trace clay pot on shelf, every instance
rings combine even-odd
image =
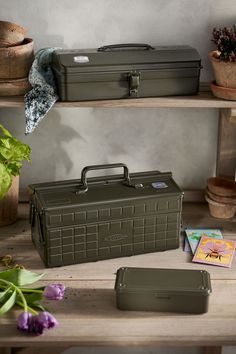
[[[207,187],[206,192],[207,196],[214,201],[219,202],[217,203],[233,204],[235,203],[236,205],[236,197],[233,197],[223,196],[210,192],[210,191]]]
[[[211,88],[212,92],[216,97],[228,100],[236,100],[236,62],[225,61],[219,60],[219,51],[211,51],[209,54],[209,58],[211,62],[215,78],[215,81],[211,83]]]
[[[2,200],[0,200],[0,226],[5,226],[13,223],[17,220],[18,212],[19,189],[19,176],[15,176],[14,178],[13,176],[13,181],[11,186],[8,192]]]
[[[219,56],[219,52],[217,51],[211,51],[209,54],[209,58],[211,62],[214,73],[216,84],[225,88],[229,88],[236,89],[236,62],[224,61],[223,61],[218,58]]]
[[[220,177],[212,177],[207,180],[207,187],[206,191],[205,198],[209,205],[209,209],[210,213],[213,217],[224,219],[229,219],[234,217],[236,210],[236,182],[232,180],[226,178]]]
[[[236,197],[236,182],[233,180],[227,178],[221,177],[212,177],[207,180],[207,186],[210,192],[215,194],[219,196],[226,197]]]
[[[236,55],[235,44],[236,26],[227,27],[225,26],[221,28],[213,28],[211,41],[215,44],[215,50],[211,51],[208,56],[211,62],[213,70],[215,77],[215,81],[211,85],[211,89],[214,96],[228,100],[236,100]]]
[[[23,95],[31,89],[28,79],[29,72],[34,59],[34,43],[32,38],[25,38],[26,29],[23,27],[13,23],[4,21],[0,21],[0,96],[14,96]]]
[[[17,46],[10,47],[4,48],[0,48],[0,79],[20,79],[28,77],[29,71],[33,62],[34,58],[34,44],[33,39],[29,38],[25,38],[22,44]]]
[[[0,21],[0,48],[3,47],[15,46],[21,44],[25,38],[26,30],[25,28],[14,23],[6,21]]]
[[[207,193],[205,196],[207,203],[208,201],[209,209],[210,213],[212,217],[223,219],[229,219],[234,217],[236,210],[236,206],[235,204],[231,204],[221,203],[214,201],[207,196]]]

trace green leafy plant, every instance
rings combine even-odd
[[[0,316],[6,314],[15,304],[23,308],[23,312],[18,316],[17,325],[18,330],[28,333],[33,333],[38,335],[42,334],[45,330],[52,328],[59,324],[52,314],[50,314],[42,304],[41,301],[45,298],[49,300],[63,300],[65,288],[63,284],[52,284],[45,287],[31,288],[27,286],[41,279],[44,274],[37,274],[20,267],[17,267],[0,272]]]
[[[0,200],[4,197],[8,191],[12,183],[13,176],[19,175],[22,167],[22,161],[26,160],[30,161],[30,156],[31,150],[28,145],[23,143],[15,138],[11,134],[4,126],[0,124],[0,132],[1,130],[0,139]]]
[[[213,29],[212,36],[212,40],[215,44],[219,53],[219,54],[218,58],[223,61],[235,62],[236,60],[236,26],[231,26],[233,27],[215,28]]]

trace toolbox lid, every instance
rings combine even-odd
[[[180,295],[185,294],[191,295],[206,296],[211,293],[211,287],[210,276],[208,272],[204,270],[195,270],[173,269],[144,268],[126,267],[118,269],[116,279],[115,290],[119,292],[137,293],[150,292],[158,292],[158,294],[173,294]]]
[[[100,177],[96,177],[88,178],[88,190],[84,193],[80,193],[80,180],[73,180],[54,182],[49,182],[30,185],[30,193],[35,195],[35,196],[40,203],[42,208],[47,209],[55,209],[78,205],[83,206],[114,202],[120,201],[150,198],[163,197],[161,198],[176,197],[182,197],[183,193],[173,179],[171,172],[161,173],[158,171],[146,171],[148,172],[136,173],[130,173],[131,180],[134,185],[142,185],[142,188],[136,188],[132,186],[127,186],[123,180],[122,175],[111,175]]]
[[[129,49],[125,48],[116,50],[100,51],[96,49],[85,49],[77,50],[79,49],[71,50],[61,49],[55,50],[52,56],[52,67],[58,71],[71,73],[76,72],[93,72],[105,70],[109,72],[109,68],[112,70],[124,70],[124,65],[136,66],[138,70],[140,65],[143,66],[148,65],[150,70],[150,63],[152,68],[156,64],[158,68],[162,65],[169,67],[175,67],[182,64],[185,67],[200,67],[200,57],[196,49],[189,46],[162,46],[154,47],[148,46],[152,49],[147,50],[136,48],[131,48]]]

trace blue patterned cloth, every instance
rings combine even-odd
[[[35,58],[29,73],[29,81],[32,87],[32,89],[24,95],[25,105],[26,129],[25,134],[29,134],[32,133],[41,120],[42,120],[58,99],[58,96],[56,90],[56,86],[53,73],[50,65],[51,63],[52,53],[58,48],[46,48],[40,50],[36,53]]]

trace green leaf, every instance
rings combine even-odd
[[[2,157],[7,160],[14,161],[20,161],[26,159],[26,160],[30,160],[30,154],[31,150],[29,146],[28,145],[21,142],[15,138],[11,137],[6,137],[8,138],[1,138],[0,141],[0,152]]]
[[[0,199],[2,199],[5,195],[9,189],[12,182],[12,176],[16,176],[20,174],[20,171],[22,167],[22,161],[26,160],[30,161],[31,148],[26,144],[13,137],[9,131],[0,124],[0,162],[1,166],[0,173]]]
[[[0,141],[0,148],[1,160],[5,160],[3,161],[10,159],[12,157],[12,153],[10,149],[11,147],[10,140],[13,138],[1,138]]]
[[[2,130],[3,134],[7,136],[12,137],[11,133],[1,124],[0,125],[0,129]]]
[[[11,175],[16,176],[20,174],[20,171],[22,167],[22,162],[14,161],[16,162],[12,162],[8,163],[7,168],[8,171]]]
[[[23,269],[17,268],[13,268],[15,269],[11,269],[4,271],[0,272],[0,279],[6,280],[13,283],[14,285],[22,287],[26,285],[31,284],[37,281],[43,277],[44,275],[45,274],[40,274],[34,273],[30,271]]]
[[[0,303],[2,303],[6,301],[7,297],[9,297],[10,292],[12,291],[11,286],[9,286],[5,291],[1,292],[0,293]]]
[[[12,183],[12,177],[8,170],[6,166],[0,162],[0,199],[2,199],[8,191]]]
[[[37,302],[42,300],[43,298],[43,294],[41,293],[24,293],[23,291],[23,293],[28,305],[30,306],[34,306],[34,303],[38,303]],[[20,296],[19,299],[17,300],[20,300]]]
[[[48,311],[47,307],[45,307],[42,305],[38,303],[34,303],[33,305],[29,305],[32,307],[41,311]]]
[[[14,305],[16,300],[16,291],[13,291],[13,292],[6,302],[0,307],[0,315],[2,315],[9,311]]]

